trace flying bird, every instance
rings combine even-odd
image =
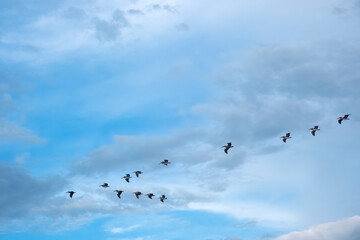
[[[165,202],[163,201],[167,199],[165,195],[161,195],[163,196],[159,197],[160,201],[163,202]]]
[[[139,196],[143,194],[140,192],[134,192],[135,195],[138,200],[139,198]]]
[[[141,173],[142,175],[142,171],[136,171],[134,173],[136,174],[136,178],[137,176],[138,178]]]
[[[150,194],[145,194],[149,197],[148,198],[152,199],[153,196],[156,196],[152,193],[148,193]]]
[[[105,184],[100,185],[100,187],[107,188],[109,187],[108,183],[103,183]]]
[[[119,199],[121,198],[121,194],[125,191],[121,190],[116,190],[113,192],[117,192],[117,195]]]
[[[234,147],[231,142],[228,142],[227,145],[221,146],[225,148],[224,151],[227,155],[228,154],[228,150],[233,147]]]
[[[130,174],[127,174],[123,177],[121,178],[123,178],[129,183],[130,182],[129,179],[133,177],[130,176]]]
[[[310,131],[311,129],[311,133],[314,137],[315,136],[315,132],[317,131],[321,131],[320,130],[317,125],[315,126],[314,127],[309,129]]]
[[[349,120],[348,116],[349,118],[349,115],[352,115],[350,114],[345,114],[344,117],[340,117],[338,118],[338,122],[340,125],[342,121],[345,120]]]
[[[166,166],[171,163],[172,162],[170,162],[166,159],[159,164],[162,164]]]
[[[73,196],[75,192],[73,191],[68,191],[67,194],[68,192],[71,199],[72,197]]]
[[[286,140],[290,138],[291,138],[290,135],[290,133],[286,133],[286,135],[281,137],[282,138],[284,143],[286,143]]]

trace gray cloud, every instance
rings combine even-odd
[[[155,11],[164,10],[172,13],[176,13],[177,11],[175,7],[168,5],[153,4],[152,7],[151,5],[152,10],[157,10]]]
[[[2,206],[2,210],[0,213],[0,220],[3,226],[9,226],[14,221],[18,221],[33,216],[35,209],[47,204],[54,194],[64,189],[65,185],[67,184],[65,180],[58,177],[54,177],[43,180],[38,179],[30,176],[24,169],[6,165],[2,163],[0,165],[0,174],[2,177],[2,181],[0,181],[0,190],[2,194],[0,196],[0,205]]]
[[[307,129],[314,122],[320,122],[335,112],[352,111],[356,112],[356,102],[359,102],[359,96],[356,89],[360,89],[360,72],[358,67],[360,63],[360,48],[355,45],[340,43],[324,43],[305,46],[289,46],[285,47],[273,46],[262,46],[246,54],[242,54],[240,60],[229,64],[217,73],[215,83],[218,90],[213,102],[193,106],[193,113],[199,116],[204,116],[211,121],[211,125],[217,125],[216,133],[220,136],[226,136],[236,142],[246,142],[251,145],[257,141],[281,136],[286,131],[294,131]],[[265,144],[265,149],[270,150]]]
[[[143,12],[141,10],[135,9],[131,9],[127,10],[127,13],[131,15],[143,15]]]
[[[355,216],[341,221],[336,222],[326,223],[316,226],[304,231],[290,233],[276,238],[276,240],[317,240],[321,239],[334,240],[355,240],[359,239],[360,233],[360,216]]]
[[[129,26],[129,24],[125,16],[123,11],[117,9],[113,12],[111,20],[109,21],[98,19],[95,20],[96,32],[96,37],[101,41],[115,41],[120,36],[121,30],[121,29]]]

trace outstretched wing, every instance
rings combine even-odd
[[[286,143],[286,138],[283,138],[283,142]]]
[[[338,123],[341,124],[342,120],[343,119],[339,118]]]
[[[230,149],[226,147],[224,150],[225,153],[228,154],[228,149]]]
[[[317,124],[315,127],[314,125],[314,129],[318,129],[318,128]]]
[[[313,136],[315,136],[315,132],[317,131],[313,130],[311,131],[313,132],[311,132]]]
[[[290,137],[290,133],[286,133],[286,137]]]

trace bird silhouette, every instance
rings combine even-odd
[[[136,171],[134,173],[136,174],[136,178],[137,176],[138,178],[141,173],[142,175],[142,171]]]
[[[139,198],[139,196],[143,194],[140,192],[134,192],[135,195],[138,200]]]
[[[145,194],[149,197],[148,198],[152,199],[153,196],[156,196],[152,193],[148,193],[150,194]]]
[[[221,146],[225,148],[224,151],[227,155],[228,154],[228,150],[233,147],[234,147],[231,142],[228,142],[227,145]]]
[[[160,201],[163,202],[165,202],[163,201],[167,199],[165,195],[161,195],[163,196],[159,197]]]
[[[171,164],[171,162],[170,162],[166,159],[159,164],[162,164],[166,166],[169,164]]]
[[[290,135],[290,133],[286,133],[286,135],[281,137],[282,138],[284,143],[286,143],[286,140],[290,138],[291,138]]]
[[[68,191],[67,194],[68,192],[71,199],[72,197],[73,196],[75,192],[73,191]]]
[[[314,127],[309,129],[310,131],[311,129],[311,133],[314,137],[316,132],[316,131],[320,131],[320,130],[317,125],[315,126]]]
[[[344,117],[339,117],[338,119],[338,123],[341,124],[343,120],[349,120],[348,116],[349,118],[349,115],[352,115],[350,114],[345,114]]]
[[[107,188],[109,187],[108,183],[103,183],[105,184],[100,185],[100,187]]]
[[[129,183],[130,183],[129,179],[133,177],[130,176],[130,174],[127,174],[123,177],[121,178],[123,178]]]
[[[116,190],[113,192],[117,192],[117,195],[119,199],[121,198],[121,194],[125,191],[121,190]]]

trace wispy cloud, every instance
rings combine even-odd
[[[122,234],[126,232],[132,231],[142,226],[139,224],[135,224],[137,225],[133,225],[128,227],[111,227],[105,230],[109,232],[110,232],[114,234]]]
[[[360,216],[355,216],[350,218],[338,221],[339,222],[331,222],[318,225],[310,228],[310,229],[303,231],[290,233],[276,238],[276,240],[316,240],[321,239],[336,240],[340,239],[345,240],[350,240],[357,239],[360,235]]]

